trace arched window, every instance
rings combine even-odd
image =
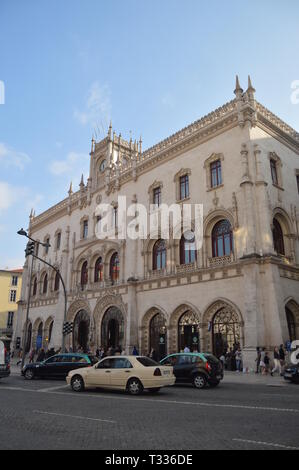
[[[241,331],[240,322],[237,314],[233,311],[231,307],[224,307],[215,314],[212,323],[213,345],[213,350],[215,355],[219,357],[227,352],[231,349],[234,349],[240,346],[241,336]]]
[[[196,254],[196,250],[195,237],[193,232],[192,231],[188,231],[183,234],[180,241],[180,264],[182,265],[194,263],[196,260],[197,255]]]
[[[191,311],[186,311],[180,318],[178,324],[178,339],[179,351],[183,351],[187,345],[191,352],[200,352],[200,341],[199,324],[199,320],[195,314]]]
[[[164,240],[159,240],[155,243],[153,251],[153,270],[161,270],[166,268],[166,244]]]
[[[48,343],[49,344],[50,344],[52,337],[53,328],[54,324],[54,322],[53,320],[50,324],[49,328]]]
[[[60,280],[59,274],[56,272],[54,284],[54,291],[57,292],[59,290]]]
[[[47,293],[48,285],[48,276],[46,273],[43,280],[43,294],[46,294]]]
[[[228,220],[220,220],[214,227],[212,233],[212,255],[214,258],[217,257],[230,256],[233,251],[233,236],[231,224]]]
[[[291,310],[290,310],[287,306],[285,310],[286,311],[287,323],[288,324],[289,336],[291,342],[296,340],[296,327],[295,318]]]
[[[283,232],[281,228],[280,224],[277,219],[273,218],[273,228],[272,232],[273,234],[273,238],[274,248],[278,255],[285,255],[284,241]]]
[[[110,278],[113,283],[119,279],[119,260],[118,253],[114,253],[111,258],[110,263]]]
[[[88,265],[87,261],[85,261],[82,266],[81,271],[81,286],[83,286],[87,285],[88,281]]]
[[[35,276],[33,283],[33,296],[36,296],[37,292],[37,279]]]
[[[99,257],[96,262],[95,265],[94,278],[94,282],[99,282],[103,281],[103,266],[102,257]]]
[[[150,323],[150,349],[154,349],[155,352],[158,359],[161,359],[166,356],[167,348],[167,326],[165,316],[161,313],[157,313],[152,319]]]

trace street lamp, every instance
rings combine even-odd
[[[57,268],[44,260],[38,257],[35,251],[35,245],[41,245],[48,249],[51,245],[48,243],[44,243],[36,240],[30,237],[23,228],[16,233],[19,235],[24,236],[29,239],[32,243],[28,243],[25,252],[28,257],[31,253],[32,258],[31,267],[29,287],[25,325],[25,331],[23,344],[22,367],[23,368],[25,361],[26,351],[25,353],[27,338],[27,330],[30,304],[32,285],[33,262],[35,258],[52,268],[58,274],[62,284],[64,292],[65,303],[64,308],[64,318],[63,327],[65,323],[67,314],[67,297],[65,284],[60,272]],[[62,335],[62,352],[66,351],[65,350],[65,343],[64,328],[63,328]]]

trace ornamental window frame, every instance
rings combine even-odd
[[[212,153],[209,158],[206,159],[204,163],[204,169],[206,173],[206,190],[209,191],[213,191],[220,188],[224,186],[224,154],[222,153]],[[220,162],[221,182],[216,186],[215,187],[212,183],[212,165],[219,161]]]
[[[182,168],[180,171],[175,174],[174,178],[176,197],[176,201],[179,202],[183,202],[190,199],[190,189],[191,177],[190,179],[191,173],[191,169]],[[182,182],[183,184],[184,184],[185,194],[182,194]],[[184,183],[183,182],[183,178],[185,178],[185,182]],[[183,198],[181,197],[184,196]]]
[[[268,156],[270,169],[270,173],[272,185],[280,189],[283,189],[283,183],[282,170],[283,164],[281,158],[274,152],[270,152]],[[274,175],[274,179],[273,176],[273,172],[275,172]]]

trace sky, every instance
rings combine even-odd
[[[34,208],[37,214],[66,197],[70,182],[77,191],[82,172],[87,178],[92,134],[99,140],[105,136],[111,119],[116,132],[129,139],[131,130],[133,139],[142,137],[144,150],[234,98],[235,75],[239,74],[242,87],[246,90],[248,73],[257,91],[256,98],[298,131],[299,127],[299,104],[292,103],[292,83],[299,80],[299,0],[212,0],[208,2],[200,0],[0,0],[0,208],[0,269],[21,267],[24,262],[25,239],[15,233],[22,227],[27,228],[30,209]],[[4,87],[4,101],[1,96]]]

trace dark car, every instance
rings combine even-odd
[[[90,355],[86,354],[72,353],[67,354],[61,354],[55,355],[46,360],[42,362],[36,363],[26,364],[22,370],[22,374],[27,380],[31,380],[35,378],[45,378],[49,379],[54,378],[66,378],[69,372],[76,369],[88,367],[91,367],[99,361],[97,357]]]
[[[10,356],[8,351],[3,341],[0,341],[0,378],[4,378],[9,376],[10,374]]]
[[[207,384],[211,387],[216,387],[223,378],[223,368],[221,362],[216,357],[209,353],[176,353],[168,356],[159,362],[163,365],[169,365],[173,366],[174,375],[176,376],[176,383],[192,383],[194,387],[200,389],[204,388]]]
[[[290,364],[286,366],[284,372],[284,379],[291,382],[299,384],[299,364],[295,365],[296,364]]]

